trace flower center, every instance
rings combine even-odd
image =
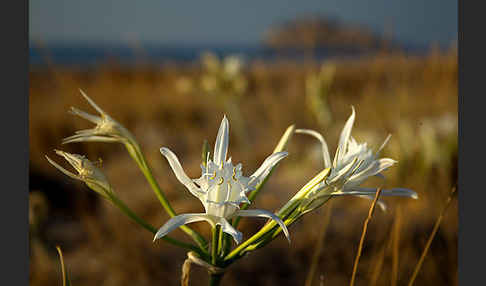
[[[241,176],[240,166],[234,167],[231,162],[225,162],[220,166],[218,166],[209,160],[206,169],[206,171],[203,175],[204,180],[206,181],[205,185],[207,185],[205,202],[206,212],[217,216],[228,218],[239,208],[239,204],[246,199],[244,191],[245,187],[243,183],[239,179]]]

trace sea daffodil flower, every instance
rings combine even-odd
[[[90,161],[84,156],[76,154],[67,153],[59,150],[55,150],[56,154],[57,154],[65,158],[74,168],[79,174],[75,174],[67,170],[59,165],[48,157],[46,155],[46,159],[55,167],[63,173],[68,176],[74,179],[82,181],[90,188],[106,198],[108,197],[107,192],[112,192],[111,187],[107,179],[100,169],[96,167],[94,163]]]
[[[77,131],[75,135],[63,139],[63,144],[75,142],[83,142],[87,141],[94,142],[94,141],[101,142],[118,142],[125,143],[128,141],[135,142],[133,135],[123,126],[112,118],[105,112],[90,98],[81,90],[79,91],[88,102],[101,116],[98,116],[87,113],[74,107],[71,107],[70,113],[81,117],[96,124],[95,128]]]
[[[315,187],[313,191],[309,192],[308,197],[314,196],[315,198],[319,197],[324,200],[331,196],[350,195],[354,195],[367,198],[373,198],[376,192],[377,188],[365,188],[360,186],[365,180],[371,176],[385,177],[380,173],[393,165],[398,161],[388,158],[382,158],[378,159],[380,152],[391,137],[390,134],[375,154],[365,143],[358,143],[351,135],[351,133],[355,118],[355,110],[352,106],[352,113],[345,125],[341,133],[337,149],[332,164],[327,144],[323,136],[314,130],[302,129],[297,129],[294,133],[301,133],[310,135],[318,139],[321,143],[325,168],[330,168],[330,174],[323,182]],[[390,196],[404,196],[418,199],[417,193],[409,189],[399,188],[382,190],[381,195]],[[380,201],[380,206],[384,209],[385,205]]]
[[[230,157],[227,161],[229,138],[229,124],[226,115],[222,121],[218,132],[214,149],[213,160],[208,159],[205,165],[201,164],[202,174],[200,178],[192,180],[187,176],[175,154],[167,148],[163,147],[159,150],[167,159],[178,180],[195,196],[200,200],[205,209],[205,213],[182,214],[172,218],[157,231],[154,240],[162,237],[182,225],[193,222],[206,221],[213,227],[220,225],[223,232],[231,235],[237,244],[242,241],[242,234],[232,226],[227,220],[238,216],[249,216],[270,218],[276,221],[284,231],[285,235],[289,239],[288,231],[282,220],[274,214],[265,210],[239,210],[240,203],[250,203],[245,194],[255,188],[257,184],[263,180],[277,163],[289,154],[285,152],[278,152],[270,155],[256,171],[249,177],[242,176],[242,164],[233,165]]]

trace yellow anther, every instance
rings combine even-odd
[[[223,177],[220,177],[220,182],[218,182],[218,186],[219,185],[223,184],[224,181]]]
[[[233,168],[233,172],[232,179],[235,181],[237,181],[236,176],[236,168]]]

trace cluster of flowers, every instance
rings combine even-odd
[[[224,116],[217,134],[212,159],[208,151],[205,161],[201,165],[202,175],[196,179],[190,179],[184,171],[178,158],[171,150],[165,147],[160,148],[160,152],[167,160],[178,180],[187,188],[189,192],[200,200],[204,207],[206,213],[193,213],[176,215],[155,181],[134,136],[124,127],[106,113],[81,91],[86,100],[100,113],[98,117],[72,107],[71,112],[96,124],[94,128],[76,132],[76,134],[63,140],[63,143],[96,141],[101,142],[117,142],[125,145],[129,153],[144,173],[165,209],[172,218],[157,230],[145,223],[126,207],[115,195],[106,177],[96,165],[83,156],[56,150],[57,154],[65,158],[76,170],[76,174],[65,169],[48,157],[48,161],[63,173],[73,178],[84,182],[91,189],[113,202],[132,218],[154,233],[154,241],[161,238],[180,246],[188,246],[166,236],[169,232],[180,227],[198,243],[199,247],[191,245],[187,248],[195,251],[210,263],[210,257],[206,240],[185,225],[193,222],[206,221],[214,228],[232,237],[238,246],[226,255],[223,250],[222,262],[230,262],[247,252],[263,246],[283,231],[290,243],[290,237],[287,227],[303,215],[319,207],[332,197],[347,195],[374,198],[377,188],[365,188],[360,186],[366,179],[372,176],[383,177],[382,172],[397,162],[391,158],[379,158],[380,152],[391,136],[388,136],[382,146],[375,153],[364,143],[359,143],[350,135],[355,119],[354,108],[342,131],[336,152],[332,161],[325,138],[315,130],[299,129],[290,126],[284,134],[275,150],[252,175],[244,177],[241,164],[234,165],[228,156],[229,136],[229,120]],[[312,179],[299,191],[275,214],[266,210],[246,209],[252,201],[252,196],[246,196],[252,192],[258,192],[275,166],[289,154],[283,150],[293,134],[304,134],[312,136],[321,141],[324,169]],[[253,216],[272,219],[259,232],[242,243],[242,233],[236,229],[237,223],[235,218]],[[399,188],[380,191],[382,195],[411,197],[417,199],[415,191]],[[381,207],[385,207],[384,203],[380,202]]]

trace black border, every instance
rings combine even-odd
[[[484,148],[484,141],[481,136],[484,131],[484,105],[480,102],[484,96],[484,71],[485,65],[484,54],[486,47],[484,41],[484,19],[483,10],[478,6],[472,6],[481,2],[458,0],[458,47],[459,63],[458,67],[459,85],[458,105],[459,111],[458,145],[459,149],[458,168],[459,197],[458,262],[458,277],[459,285],[481,285],[484,278],[484,258],[486,253],[485,248],[486,237],[483,230],[485,225],[484,216],[486,191],[483,184],[484,176],[484,152],[478,151]],[[469,31],[469,44],[464,43],[464,36],[466,27]],[[467,78],[464,72],[466,61],[468,68]],[[468,2],[467,11],[464,3]],[[467,132],[470,137],[465,137]]]
[[[2,285],[28,285],[29,281],[28,222],[28,163],[29,157],[28,120],[29,116],[28,61],[29,57],[28,44],[28,1],[15,0],[4,5],[1,28],[4,36],[2,43],[2,68],[4,72],[2,79],[2,90],[4,99],[2,116],[3,144],[1,161],[2,165],[3,196],[8,196],[7,200],[3,199],[0,214],[3,219],[2,246],[3,261],[9,265],[2,267]],[[468,11],[464,9],[464,0],[458,0],[458,28],[459,86],[458,104],[459,120],[458,138],[459,142],[458,179],[459,216],[458,277],[460,285],[478,285],[483,281],[484,255],[485,236],[481,235],[485,224],[483,219],[486,190],[481,186],[484,172],[482,161],[484,142],[481,136],[483,132],[483,106],[479,101],[485,96],[484,85],[484,62],[483,57],[486,50],[486,45],[482,43],[484,36],[484,23],[480,17],[484,10],[471,6],[481,1],[468,1]],[[466,55],[464,39],[464,30],[466,26],[469,30],[469,44]],[[464,64],[469,57],[467,82],[464,73]],[[470,139],[465,141],[465,129],[469,129]],[[467,108],[464,102],[469,102]]]
[[[8,285],[29,285],[29,254],[28,231],[28,165],[29,159],[28,98],[29,94],[28,81],[28,0],[19,0],[4,2],[0,23],[2,37],[1,52],[2,86],[2,95],[3,99],[1,117],[2,132],[1,136],[2,148],[0,163],[2,167],[2,182],[0,216],[2,220],[2,236],[1,250],[3,262],[1,284]]]

